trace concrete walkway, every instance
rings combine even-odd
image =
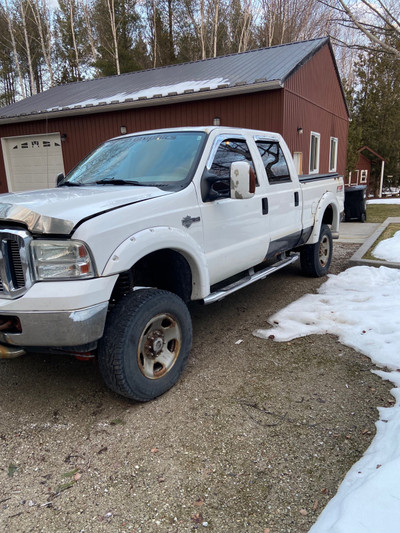
[[[338,242],[352,243],[363,244],[377,229],[380,225],[379,223],[375,223],[347,222],[342,222],[340,225]]]

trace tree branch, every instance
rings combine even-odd
[[[378,38],[361,23],[357,19],[349,7],[345,4],[343,0],[338,0],[340,3],[347,16],[351,19],[354,24],[363,34],[367,36],[369,40],[385,50],[385,51],[390,53],[394,55],[400,59],[400,51],[383,41]],[[366,0],[362,0],[364,4]]]

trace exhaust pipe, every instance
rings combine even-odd
[[[0,359],[12,359],[20,356],[26,354],[25,350],[19,347],[6,346],[1,344],[0,345]]]

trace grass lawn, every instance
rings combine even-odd
[[[366,214],[366,218],[367,222],[377,223],[381,223],[385,221],[389,217],[400,217],[400,204],[373,204],[371,205],[367,205]]]

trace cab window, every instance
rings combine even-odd
[[[210,173],[220,177],[222,179],[230,179],[230,167],[233,162],[240,161],[247,161],[253,170],[255,170],[252,158],[246,142],[244,139],[226,139],[220,143],[220,144],[215,155],[212,165],[210,169]]]
[[[257,141],[256,144],[263,161],[267,176],[270,184],[273,184],[292,181],[285,157],[278,142],[274,141]]]

